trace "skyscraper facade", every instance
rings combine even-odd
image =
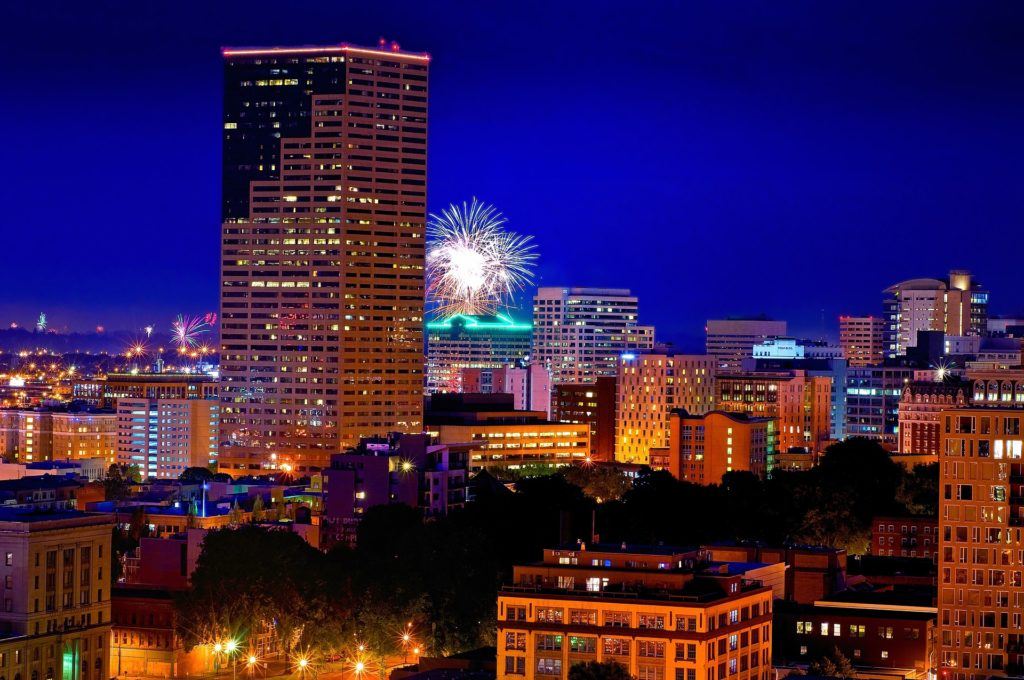
[[[1021,574],[1024,570],[1024,541],[1021,528],[1024,523],[1024,459],[1022,455],[1022,409],[979,407],[943,410],[940,446],[939,547],[939,680],[973,680],[997,676],[1019,677],[1024,671],[1024,587]]]
[[[883,359],[885,319],[877,316],[840,316],[840,343],[845,357],[851,367],[859,367],[880,364]]]
[[[903,281],[884,290],[884,305],[886,318],[884,344],[886,356],[895,357],[906,353],[907,348],[917,346],[918,331],[938,331],[951,336],[982,335],[987,329],[988,292],[973,280],[970,272],[954,270],[944,279],[921,278]]]
[[[648,351],[654,347],[654,330],[653,326],[640,326],[638,320],[638,298],[626,289],[541,287],[534,298],[534,326],[531,359],[545,365],[551,373],[553,384],[592,383],[600,376],[613,377],[617,375],[619,358],[624,353]]]
[[[787,322],[759,318],[757,319],[738,319],[708,320],[706,327],[706,353],[716,359],[717,367],[721,369],[739,369],[744,358],[752,357],[754,345],[769,339],[785,336],[787,332]]]
[[[422,430],[424,261],[426,206],[427,87],[429,55],[403,52],[394,44],[376,49],[339,45],[315,47],[223,50],[225,69],[223,151],[224,164],[221,291],[222,469],[233,474],[254,473],[286,463],[299,472],[326,467],[331,453],[356,445],[361,437]]]

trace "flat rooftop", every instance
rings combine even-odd
[[[221,47],[222,57],[267,56],[279,54],[362,53],[387,57],[402,57],[426,61],[430,61],[430,54],[423,52],[404,51],[399,48],[397,43],[384,41],[376,47],[362,46],[345,43],[326,45],[272,46],[249,46]]]

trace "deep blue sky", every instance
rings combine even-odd
[[[0,157],[3,176],[0,320],[28,323],[44,309],[55,326],[120,328],[170,324],[172,314],[217,308],[221,46],[399,40],[403,48],[432,52],[429,198],[432,208],[475,195],[502,208],[516,230],[535,235],[542,253],[539,284],[629,286],[640,294],[642,320],[658,325],[659,337],[689,344],[709,317],[766,312],[809,334],[831,333],[840,312],[878,312],[881,288],[901,278],[942,275],[949,267],[970,267],[991,290],[994,312],[1022,310],[1021,215],[1024,174],[1024,3],[918,2],[716,2],[702,3],[586,2],[279,2],[23,2],[5,3]]]

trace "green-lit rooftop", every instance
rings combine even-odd
[[[522,322],[516,321],[506,314],[500,313],[493,315],[472,315],[458,314],[447,318],[430,321],[426,324],[427,330],[447,330],[458,327],[466,331],[502,331],[526,333],[532,331],[532,324],[528,322]]]

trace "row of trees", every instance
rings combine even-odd
[[[399,504],[368,509],[359,527],[356,548],[338,547],[325,555],[311,548],[293,533],[249,526],[209,533],[193,579],[193,589],[179,602],[182,638],[191,646],[227,633],[242,635],[272,621],[286,647],[334,655],[350,653],[355,644],[364,644],[367,652],[379,658],[400,652],[401,632],[412,621],[416,639],[431,654],[444,654],[494,643],[496,588],[511,577],[512,564],[537,561],[543,548],[580,538],[589,540],[594,529],[605,542],[693,545],[726,539],[826,545],[865,552],[873,515],[897,512],[935,513],[937,501],[937,467],[921,467],[908,474],[873,442],[852,439],[831,448],[814,471],[777,473],[765,481],[746,473],[729,473],[720,485],[702,486],[678,481],[665,472],[645,471],[633,479],[601,467],[567,469],[554,474],[518,479],[514,493],[484,472],[476,478],[475,502],[447,517],[424,520],[416,510]]]

